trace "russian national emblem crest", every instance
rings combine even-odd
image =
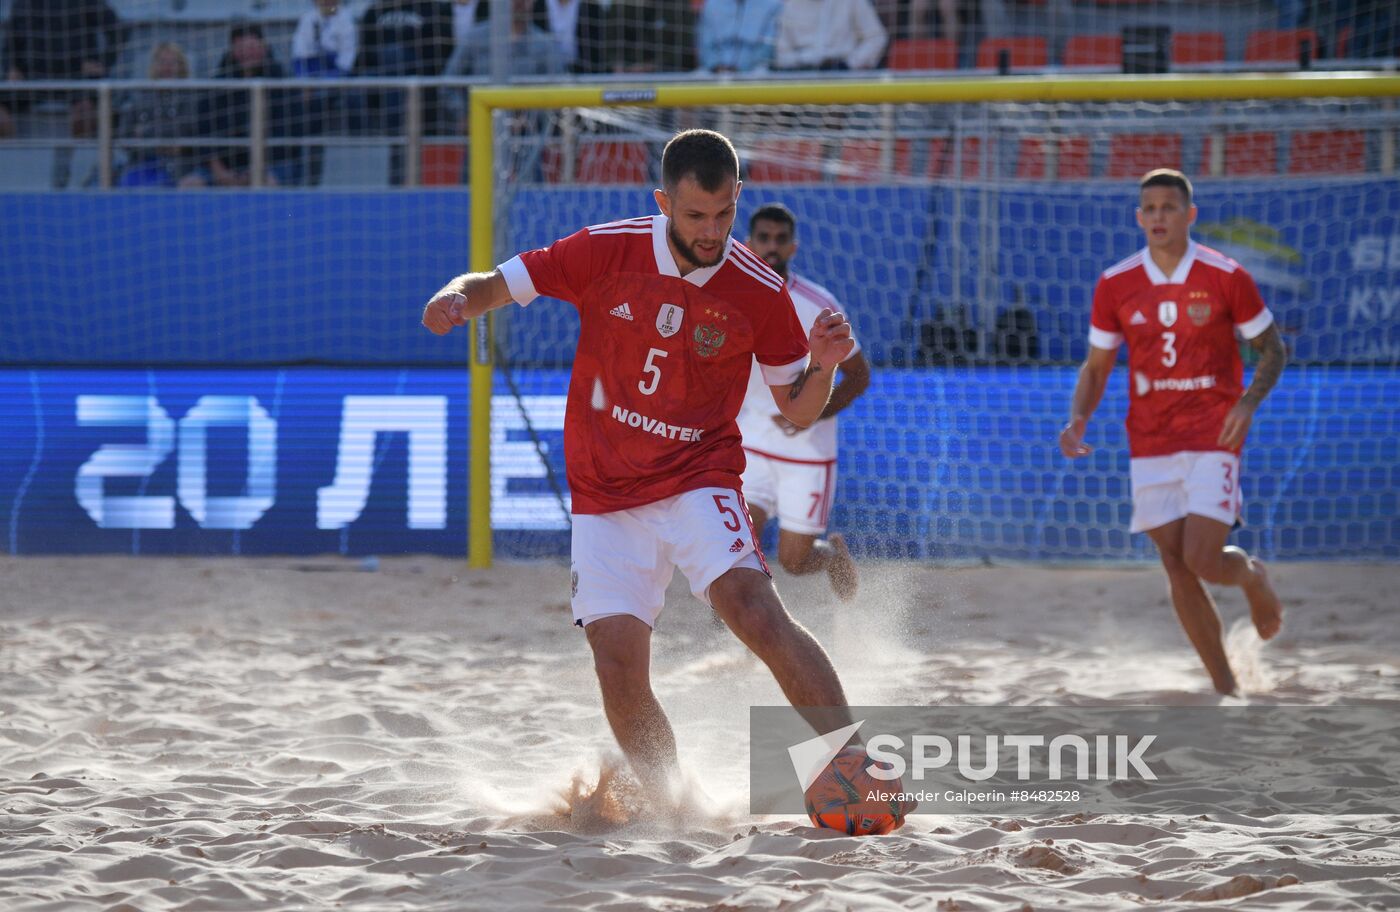
[[[1187,306],[1188,315],[1195,326],[1204,326],[1209,321],[1212,309],[1210,303],[1192,303]]]
[[[703,358],[710,358],[715,356],[726,341],[726,333],[712,324],[701,324],[694,330],[693,340],[696,353]]]

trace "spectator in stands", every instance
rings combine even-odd
[[[342,77],[352,75],[358,48],[358,30],[351,10],[336,0],[314,0],[314,5],[301,16],[292,38],[293,73],[300,78],[321,75]]]
[[[127,34],[116,14],[104,0],[14,0],[3,50],[8,81],[100,79],[111,75]],[[90,137],[96,134],[96,101],[93,95],[69,93],[59,96],[68,101],[71,134],[76,137]],[[36,99],[32,93],[0,93],[0,139],[15,133],[14,116],[27,110]]]
[[[118,104],[118,137],[125,139],[185,139],[199,132],[199,106],[196,94],[188,90],[138,90],[127,93]],[[118,185],[125,187],[195,187],[204,185],[205,180],[198,171],[199,159],[190,148],[176,145],[155,147],[130,147],[126,164],[118,179]],[[163,42],[154,46],[146,78],[153,80],[185,80],[191,77],[190,63],[183,49],[175,43]]]
[[[878,66],[883,58],[888,36],[869,0],[784,0],[774,58],[775,68],[794,70],[861,70]]]
[[[505,51],[509,76],[536,76],[562,74],[564,70],[563,61],[554,37],[533,23],[533,0],[511,0],[510,42]],[[445,74],[451,76],[488,76],[491,72],[492,32],[490,21],[477,23],[463,42],[458,44],[448,62]],[[451,91],[446,104],[463,133],[468,133],[466,119],[466,92]]]
[[[361,19],[360,52],[357,70],[361,75],[387,77],[412,76],[436,76],[442,74],[453,49],[454,5],[446,0],[374,0]],[[371,90],[366,96],[369,130],[375,133],[400,134],[404,126],[405,92],[398,90]],[[444,118],[436,88],[426,87],[422,93],[422,123],[425,131],[434,133],[442,131]],[[395,147],[391,154],[390,179],[393,184],[403,183],[403,148]]]
[[[572,73],[587,74],[605,72],[607,68],[606,27],[607,12],[597,0],[535,0],[533,16],[535,26],[551,34],[562,51],[566,69]]]
[[[299,77],[346,77],[352,75],[358,50],[358,28],[351,10],[336,0],[313,0],[313,6],[302,15],[292,37],[292,53],[293,73]],[[316,137],[331,132],[332,124],[342,109],[343,91],[311,90],[302,92],[301,101],[305,109],[304,123],[308,134]],[[325,150],[323,145],[316,144],[308,147],[306,153],[307,182],[318,185],[323,170]]]
[[[548,75],[562,73],[564,68],[558,46],[553,36],[533,23],[533,0],[511,0],[510,43],[505,53],[509,74],[513,76]],[[445,75],[486,76],[491,73],[492,32],[490,21],[476,24],[465,39],[455,47],[445,69]]]
[[[699,67],[710,72],[732,72],[745,73],[768,69],[772,65],[779,20],[784,0],[706,0],[700,16],[698,45]]]
[[[612,71],[618,73],[673,72],[693,70],[696,66],[695,35],[695,17],[689,0],[613,0],[608,12],[605,41]]]
[[[229,45],[214,75],[215,79],[279,79],[287,77],[286,70],[271,54],[260,26],[254,23],[238,23],[231,28]],[[241,88],[208,92],[200,107],[200,133],[214,137],[246,138],[251,136],[251,101],[249,89]],[[215,149],[206,159],[201,176],[208,184],[221,187],[248,186],[251,182],[251,153],[247,144]],[[303,126],[298,96],[293,90],[268,90],[267,113],[267,136],[274,138],[302,134]],[[302,176],[302,149],[284,146],[269,146],[266,153],[267,169],[264,180],[271,185],[299,184]]]

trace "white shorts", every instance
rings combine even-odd
[[[640,507],[603,514],[573,516],[571,560],[573,618],[580,627],[606,616],[631,614],[653,627],[664,603],[666,590],[677,567],[684,573],[696,597],[709,605],[708,587],[728,570],[742,566],[769,572],[755,539],[743,496],[727,488],[711,487],[691,491]]]
[[[747,449],[745,453],[747,463],[742,478],[745,499],[771,517],[776,516],[782,529],[802,534],[817,536],[826,532],[836,486],[836,464],[834,460],[823,462],[799,461]]]
[[[1232,453],[1221,451],[1184,451],[1165,456],[1134,458],[1130,460],[1130,473],[1134,507],[1130,532],[1142,532],[1157,528],[1191,514],[1199,515],[1233,526],[1240,516],[1242,505],[1239,475],[1239,458]]]

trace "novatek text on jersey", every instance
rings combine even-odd
[[[677,426],[651,417],[646,416],[614,404],[611,414],[614,419],[631,427],[665,438],[684,441],[700,441],[703,429]]]

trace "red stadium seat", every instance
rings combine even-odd
[[[747,179],[757,182],[791,183],[824,181],[824,176],[821,166],[824,156],[823,142],[817,140],[760,140],[754,144],[753,154],[750,158]]]
[[[891,174],[906,177],[911,175],[912,143],[906,139],[900,139],[895,142],[893,153],[892,172],[883,171],[881,165],[883,143],[878,140],[849,140],[842,144],[839,182],[868,182],[878,180]]]
[[[948,139],[944,138],[934,138],[929,143],[926,173],[927,177],[942,178],[953,176],[954,152]],[[961,172],[958,176],[964,179],[977,178],[981,176],[981,137],[970,136],[962,138],[961,147]]]
[[[1048,158],[1049,144],[1055,144],[1056,158],[1055,179],[1066,180],[1086,179],[1092,177],[1092,151],[1089,138],[1082,136],[1029,138],[1021,140],[1018,155],[1016,177],[1023,179],[1044,179],[1049,177]]]
[[[1278,173],[1277,150],[1277,135],[1272,132],[1227,133],[1224,138],[1223,155],[1223,174],[1230,176],[1266,175]],[[1208,162],[1213,154],[1215,137],[1207,136],[1204,153]]]
[[[425,186],[449,186],[463,184],[464,164],[467,151],[466,146],[441,144],[423,144],[420,163],[421,184]]]
[[[1364,132],[1359,130],[1340,131],[1315,131],[1295,132],[1291,137],[1288,172],[1292,174],[1339,174],[1362,173],[1366,172],[1366,137]]]
[[[644,142],[605,141],[580,143],[575,170],[575,180],[580,183],[597,184],[645,184],[651,181],[650,168],[651,156]]]
[[[958,65],[956,44],[950,39],[935,38],[937,39],[900,39],[892,42],[889,50],[888,63],[890,70],[901,70],[955,69]]]
[[[1076,35],[1069,38],[1065,47],[1063,66],[1120,66],[1122,61],[1122,40],[1120,36],[1108,34],[1098,35]]]
[[[1193,33],[1173,33],[1171,40],[1171,59],[1174,64],[1204,64],[1223,63],[1226,59],[1224,34],[1220,32],[1197,32]]]
[[[1182,137],[1178,134],[1118,134],[1111,137],[1107,174],[1111,178],[1139,177],[1148,171],[1158,168],[1181,168],[1182,156]]]
[[[1010,55],[1010,65],[1014,68],[1044,68],[1048,63],[1048,52],[1046,40],[1042,37],[1002,37],[984,39],[978,47],[977,66],[985,68],[998,68],[1000,51],[1007,50]]]
[[[1305,41],[1309,44],[1311,56],[1317,57],[1319,48],[1315,32],[1311,29],[1293,29],[1273,30],[1252,31],[1247,38],[1244,58],[1246,62],[1284,62],[1296,64],[1299,60],[1301,46]]]

